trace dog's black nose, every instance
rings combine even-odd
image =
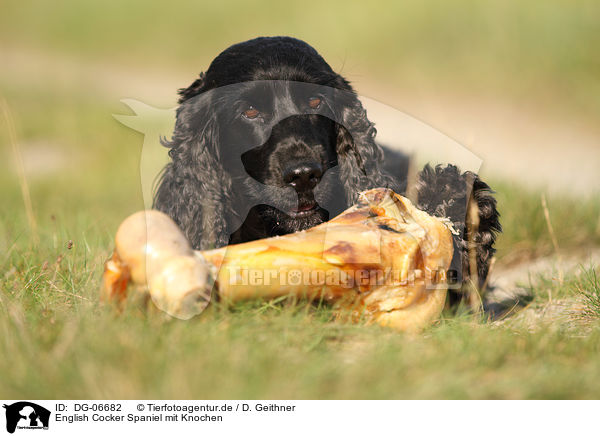
[[[323,174],[322,166],[315,162],[305,162],[286,168],[283,173],[283,179],[284,183],[292,187],[298,191],[305,191],[314,189],[321,179]]]

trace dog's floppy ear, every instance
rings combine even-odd
[[[223,168],[220,159],[218,146],[219,140],[219,128],[215,111],[209,110],[211,98],[208,92],[194,98],[184,101],[177,110],[177,118],[174,133],[171,141],[163,140],[163,145],[171,148],[169,155],[172,160],[166,167],[159,180],[159,185],[154,198],[154,208],[164,212],[172,218],[185,233],[193,248],[203,250],[226,245],[229,238],[226,216],[231,208],[231,178]]]
[[[356,197],[359,192],[370,188],[382,187],[397,188],[392,178],[385,174],[382,169],[383,151],[379,145],[375,143],[376,130],[373,124],[368,120],[366,112],[356,94],[345,79],[339,76],[334,85],[337,89],[335,99],[335,103],[337,115],[337,133],[336,148],[338,159],[340,178],[343,182],[346,195],[346,201],[348,205],[352,204],[356,201]]]
[[[195,80],[190,86],[186,88],[182,88],[177,91],[180,96],[178,102],[180,104],[189,99],[201,93],[205,90],[205,73],[201,72],[198,79]]]

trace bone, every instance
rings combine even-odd
[[[361,193],[358,203],[330,221],[302,232],[206,251],[193,251],[179,229],[170,218],[158,211],[139,212],[124,220],[117,233],[115,254],[107,263],[104,276],[104,296],[110,300],[124,300],[129,289],[148,294],[159,308],[175,317],[188,319],[199,313],[208,305],[212,291],[225,303],[257,298],[270,299],[282,296],[293,296],[310,299],[320,298],[334,305],[339,318],[375,323],[405,331],[418,332],[438,318],[444,306],[447,289],[445,278],[453,254],[451,231],[443,221],[415,208],[409,200],[386,189],[375,189]]]
[[[188,319],[203,311],[209,303],[214,273],[206,262],[192,250],[186,238],[177,226],[167,215],[155,210],[136,212],[129,217],[120,225],[115,238],[116,246],[114,255],[106,264],[103,285],[103,295],[106,300],[121,300],[125,298],[126,285],[129,280],[143,292],[148,293],[158,308],[175,317]]]

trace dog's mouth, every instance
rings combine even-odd
[[[288,215],[293,218],[301,218],[306,217],[313,214],[317,212],[318,206],[315,200],[308,201],[302,202],[297,207],[289,210]]]

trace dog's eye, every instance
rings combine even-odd
[[[314,109],[318,109],[320,107],[321,103],[321,98],[317,97],[310,97],[309,100],[309,104],[310,108]]]
[[[255,108],[251,106],[248,109],[243,112],[244,117],[248,118],[249,119],[253,119],[257,118],[260,114],[260,112]]]

